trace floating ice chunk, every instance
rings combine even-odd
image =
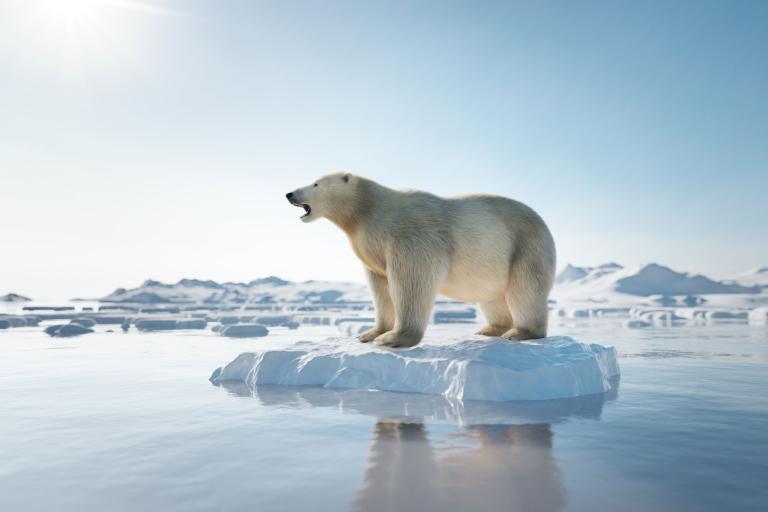
[[[300,315],[295,317],[295,320],[303,324],[320,325],[331,325],[331,318],[328,316],[306,315]]]
[[[631,329],[648,328],[654,325],[646,321],[638,319],[629,319],[622,323],[623,327]]]
[[[179,307],[173,307],[169,306],[167,307],[143,307],[139,309],[139,313],[146,314],[177,314],[181,311]]]
[[[260,337],[267,336],[269,332],[265,326],[257,324],[238,324],[224,327],[219,331],[223,336],[239,338],[254,337]]]
[[[353,388],[433,394],[455,399],[497,401],[559,399],[607,392],[612,388],[611,379],[619,375],[615,348],[593,344],[580,343],[568,337],[555,337],[525,342],[517,342],[476,336],[457,340],[426,340],[417,347],[395,351],[345,338],[328,339],[322,342],[299,342],[280,348],[272,348],[256,353],[243,353],[224,367],[214,371],[210,380],[215,383],[237,381],[253,389],[258,385],[318,386],[328,388]]]
[[[178,321],[177,319],[175,329],[182,329],[186,330],[191,329],[205,329],[207,325],[207,321],[204,319],[183,319]]]
[[[236,316],[220,316],[215,319],[216,320],[221,324],[224,325],[233,325],[238,323],[241,321],[240,317]]]
[[[176,320],[172,319],[137,319],[134,323],[137,329],[141,331],[148,331],[171,330],[176,329]]]
[[[96,325],[96,321],[94,319],[86,317],[83,317],[79,318],[71,319],[69,323],[74,324],[80,325],[87,328],[91,328],[95,326]]]
[[[368,316],[341,316],[334,319],[333,324],[337,326],[343,323],[354,322],[359,322],[372,323],[376,320],[372,317]]]
[[[120,325],[130,320],[123,316],[95,315],[88,317],[93,319],[97,324],[104,325]]]
[[[72,306],[25,306],[21,308],[24,311],[74,311],[76,307]]]
[[[459,323],[472,323],[476,321],[476,310],[473,308],[461,308],[457,309],[439,309],[433,312],[433,324]]]
[[[747,320],[748,316],[748,312],[744,311],[737,311],[715,310],[711,310],[706,312],[705,317],[708,320]]]
[[[281,326],[293,321],[293,315],[270,315],[268,316],[261,316],[255,317],[251,320],[255,323],[266,326]]]
[[[31,324],[27,322],[26,318],[22,316],[3,316],[2,319],[9,324],[9,327],[24,327],[30,325],[37,325],[33,321]]]
[[[668,310],[663,310],[661,311],[649,311],[641,312],[636,319],[655,325],[666,326],[676,325],[685,322],[684,318],[677,315],[672,311]]]
[[[757,325],[768,325],[768,307],[758,307],[749,312],[749,323]]]
[[[140,318],[133,321],[136,328],[141,331],[160,331],[202,329],[207,327],[207,319],[187,318],[174,319],[172,318],[159,319],[153,318]],[[126,330],[130,327],[130,322],[123,323],[123,329]]]
[[[89,328],[76,324],[64,324],[62,325],[53,325],[46,328],[45,332],[53,337],[72,337],[94,332]]]
[[[685,319],[690,320],[700,321],[706,318],[707,310],[696,308],[675,308],[675,314],[680,317]]]

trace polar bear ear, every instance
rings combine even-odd
[[[350,179],[350,174],[348,173],[346,174],[344,174],[342,178],[345,183],[348,183]]]

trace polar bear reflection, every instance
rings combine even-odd
[[[614,379],[609,393],[562,400],[519,402],[456,402],[437,395],[378,392],[356,389],[332,389],[308,387],[264,386],[251,387],[241,382],[226,380],[215,385],[225,387],[232,395],[257,397],[263,406],[331,408],[339,412],[376,417],[362,482],[354,502],[353,510],[371,512],[383,511],[464,512],[507,510],[554,512],[565,508],[566,496],[559,469],[552,454],[552,426],[572,417],[596,419],[600,417],[605,403],[618,397],[619,379]],[[447,420],[469,426],[446,430],[439,425]],[[431,437],[426,425],[435,425]]]
[[[493,510],[556,511],[565,507],[565,494],[558,468],[551,454],[552,434],[549,424],[475,426],[450,436],[451,448],[444,451],[433,447],[424,424],[420,422],[404,422],[379,418],[375,426],[368,464],[363,483],[354,505],[355,511],[474,511]]]

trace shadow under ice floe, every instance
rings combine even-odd
[[[214,371],[210,379],[212,383],[238,382],[253,390],[260,385],[311,386],[330,388],[349,388],[431,394],[459,400],[508,401],[549,400],[610,392],[619,373],[615,348],[577,342],[569,337],[555,337],[526,342],[512,342],[496,338],[471,337],[457,340],[426,340],[419,346],[404,350],[392,351],[346,338],[333,338],[320,342],[301,341],[284,348],[244,353],[225,366]]]

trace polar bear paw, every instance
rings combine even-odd
[[[358,340],[363,343],[367,343],[372,341],[387,331],[386,329],[377,327],[376,327],[364,332],[357,336]]]
[[[380,346],[392,348],[406,348],[415,346],[421,341],[422,335],[411,333],[394,331],[390,331],[379,336],[374,341],[374,343]]]
[[[512,328],[506,332],[500,337],[510,340],[521,341],[533,339],[537,339],[546,337],[546,334],[538,333],[528,329],[522,328]]]
[[[497,326],[489,325],[476,332],[476,335],[481,335],[486,336],[497,337],[501,336],[510,330],[508,326]]]

